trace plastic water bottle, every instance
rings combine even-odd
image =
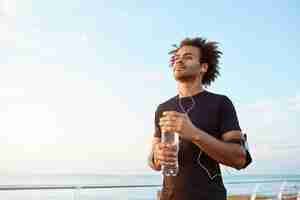
[[[179,137],[178,133],[163,133],[162,136],[162,143],[167,144],[169,144],[175,147],[176,149],[176,164],[174,165],[162,165],[162,171],[163,175],[168,176],[176,176],[178,174],[179,170],[178,158],[179,144]]]

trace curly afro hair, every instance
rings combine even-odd
[[[202,84],[207,86],[209,85],[220,75],[219,70],[220,69],[219,64],[219,58],[221,57],[222,53],[222,52],[218,50],[217,42],[209,41],[205,39],[200,37],[195,37],[197,38],[187,38],[181,41],[179,47],[175,45],[172,46],[176,48],[168,53],[172,55],[171,57],[170,64],[172,67],[174,63],[175,54],[181,47],[186,46],[191,46],[199,48],[201,57],[200,58],[200,63],[207,63],[208,65],[208,69],[206,73],[204,75],[202,80]]]

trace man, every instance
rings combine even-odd
[[[179,165],[179,172],[177,176],[164,176],[163,185],[160,200],[226,200],[226,190],[223,183],[219,163],[238,169],[244,168],[250,163],[248,153],[243,144],[243,138],[234,106],[228,97],[210,92],[205,90],[204,86],[209,85],[216,79],[219,74],[219,60],[221,53],[218,49],[216,42],[207,42],[205,39],[197,37],[192,39],[188,38],[182,41],[179,46],[171,52],[172,56],[171,63],[172,70],[174,77],[177,82],[178,95],[159,105],[155,114],[155,131],[152,143],[152,149],[149,159],[149,164],[152,169],[157,170],[161,170],[161,164],[175,164],[176,154],[173,148],[165,144],[161,143],[161,134],[178,132],[180,138],[178,155]]]

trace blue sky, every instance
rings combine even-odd
[[[151,173],[145,160],[150,147],[150,141],[153,130],[154,111],[159,103],[176,94],[176,84],[168,67],[169,53],[173,45],[186,37],[200,36],[219,42],[224,55],[221,59],[221,77],[207,90],[228,95],[235,104],[243,130],[249,134],[249,144],[256,160],[245,173],[279,172],[299,173],[300,160],[297,155],[300,151],[300,142],[298,142],[300,109],[299,52],[300,40],[298,35],[300,24],[299,1],[253,1],[249,2],[227,1],[192,1],[188,2],[158,1],[74,1],[0,0],[0,120],[0,173],[120,173]]]

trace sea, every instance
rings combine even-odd
[[[155,200],[157,192],[161,187],[162,178],[160,174],[75,174],[31,174],[19,175],[0,175],[0,200]],[[300,175],[268,174],[270,175],[227,175],[223,176],[228,195],[243,194],[250,194],[254,193],[261,194],[270,194],[275,195],[279,193],[283,187],[290,190],[299,191],[300,195]],[[76,186],[76,189],[65,189],[23,190],[1,190],[1,188],[21,188],[19,187],[31,186]],[[107,186],[106,188],[88,189],[79,188],[82,186]],[[147,185],[152,187],[129,187],[132,186],[138,186]],[[114,187],[110,188],[110,186],[125,186],[123,187]]]

